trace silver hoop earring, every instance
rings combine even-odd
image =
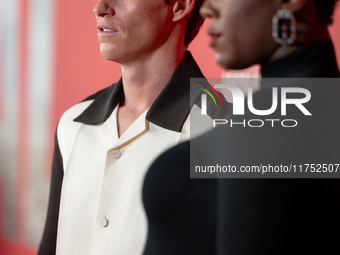
[[[272,20],[272,35],[274,39],[274,41],[282,45],[292,45],[296,40],[296,33],[297,35],[296,26],[296,21],[294,16],[290,10],[286,9],[280,9],[274,16]]]

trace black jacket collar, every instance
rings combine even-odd
[[[180,132],[193,104],[195,100],[200,94],[200,90],[195,90],[195,93],[190,93],[190,78],[205,78],[189,51],[187,51],[182,62],[177,69],[166,86],[151,106],[147,114],[146,119],[155,124],[164,128],[175,131]],[[118,82],[105,89],[100,91],[84,100],[94,100],[74,121],[87,124],[98,125],[103,123],[107,120],[118,103],[124,102],[124,94],[122,80],[121,78]]]
[[[333,45],[330,40],[324,40],[297,51],[285,57],[274,62],[262,65],[261,75],[265,78],[276,78],[299,77],[303,78],[332,77],[339,77],[339,71],[336,60]]]

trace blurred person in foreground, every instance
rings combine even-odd
[[[199,92],[194,99],[194,103],[190,105],[190,77],[204,77],[187,47],[197,34],[203,21],[198,11],[203,0],[128,0],[124,1],[106,0],[98,0],[93,11],[97,21],[98,38],[102,57],[121,64],[122,77],[118,82],[94,94],[67,110],[60,119],[56,133],[49,204],[45,229],[39,250],[40,255],[55,254],[67,255],[76,254],[89,254],[102,255],[106,254],[129,255],[141,254],[146,241],[147,223],[141,200],[141,189],[145,173],[152,161],[161,153],[182,141],[189,139],[190,131],[190,115],[199,114]],[[221,108],[215,108],[210,114],[224,114]],[[205,131],[209,126],[201,126],[197,132]]]
[[[149,233],[144,255],[165,254],[216,254],[220,255],[269,254],[340,254],[340,192],[339,169],[335,170],[340,162],[340,89],[339,79],[315,79],[316,77],[339,78],[339,71],[327,27],[331,22],[337,0],[205,0],[200,11],[203,16],[212,20],[208,32],[212,39],[210,45],[215,51],[216,60],[221,67],[228,69],[242,69],[254,64],[261,64],[261,90],[252,97],[256,109],[270,109],[273,103],[273,88],[285,89],[284,81],[290,87],[304,87],[311,93],[311,99],[298,106],[292,105],[287,106],[287,116],[282,116],[280,108],[269,116],[258,116],[246,109],[244,115],[238,116],[229,113],[224,119],[240,123],[234,126],[222,125],[202,136],[176,146],[159,157],[147,172],[143,189],[143,199],[149,223]],[[271,179],[265,179],[265,175],[257,175],[255,179],[245,175],[240,178],[229,177],[223,173],[215,175],[215,179],[189,179],[196,166],[217,166],[251,166],[270,165],[274,166],[287,165],[303,166],[300,180],[292,175],[272,175]],[[257,127],[242,126],[244,120],[265,118],[276,119],[297,119],[297,127],[286,128],[280,124]],[[320,179],[316,170],[305,173],[308,164],[326,164],[331,171],[322,174],[332,174],[335,178]],[[304,107],[313,115],[307,116],[300,111]],[[202,173],[203,178],[212,178],[208,174]],[[335,82],[335,86],[327,86],[330,81]]]

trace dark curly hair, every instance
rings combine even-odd
[[[332,18],[335,9],[336,3],[337,5],[338,0],[313,0],[315,1],[315,5],[319,15],[319,17],[321,24],[325,25],[329,25],[333,23],[333,16]]]
[[[197,35],[201,26],[203,25],[204,20],[200,15],[199,10],[204,1],[205,0],[196,0],[194,9],[192,13],[192,14],[188,20],[186,33],[184,41],[184,45],[187,47]],[[170,3],[171,0],[164,0],[166,3]]]

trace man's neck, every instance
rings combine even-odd
[[[141,59],[132,63],[125,64],[121,66],[122,72],[122,78],[124,90],[125,100],[124,106],[138,108],[142,108],[143,112],[150,107],[153,102],[164,88],[179,65],[183,59],[185,52],[185,48],[183,51],[174,53],[166,52],[166,55],[162,52],[157,52],[147,58]]]
[[[149,108],[167,84],[175,71],[182,61],[185,54],[185,48],[181,47],[180,49],[162,50],[156,52],[150,56],[138,59],[138,60],[121,65],[123,86],[125,99],[124,105],[120,105],[118,111],[118,124],[119,136],[121,136],[132,123],[144,112]]]

